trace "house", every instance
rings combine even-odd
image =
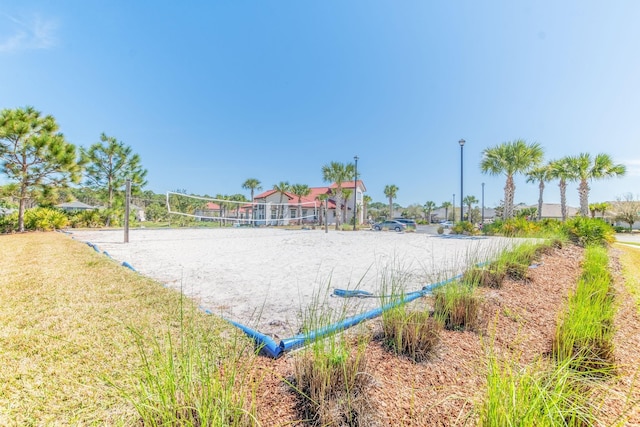
[[[56,207],[67,212],[76,212],[90,210],[98,209],[98,207],[92,206],[76,200],[74,201],[63,203],[56,205]]]
[[[251,204],[246,204],[244,201],[242,205],[235,201],[230,201],[226,204],[220,200],[221,203],[211,202],[206,203],[204,207],[195,210],[194,215],[204,221],[214,221],[222,219],[224,221],[230,220],[236,222],[242,222],[248,220],[251,216]]]
[[[12,213],[17,211],[16,209],[1,207],[0,208],[0,216],[2,216],[11,215]]]
[[[458,221],[460,218],[460,206],[456,206],[455,208],[451,207],[447,209],[443,208],[437,208],[431,212],[431,222],[436,223],[441,221],[450,220]],[[484,217],[484,223],[493,222],[496,217],[496,211],[494,208],[484,207],[484,215],[482,215],[482,209],[483,208],[479,207],[479,217],[478,221],[482,221],[480,218]],[[468,207],[464,205],[464,214],[466,218]]]
[[[340,200],[340,206],[337,205],[336,191],[338,187],[336,183],[326,187],[310,187],[310,195],[301,198],[289,192],[282,192],[275,190],[269,190],[254,196],[256,225],[287,225],[291,223],[314,223],[322,220],[328,223],[336,223],[337,212],[340,208],[342,223],[350,223],[355,215],[354,204],[357,204],[358,223],[364,223],[364,210],[362,209],[363,197],[366,188],[362,180],[356,181],[342,182],[341,189],[350,191],[351,195],[347,200]],[[326,203],[322,199],[326,199]]]
[[[540,218],[543,219],[553,219],[562,220],[562,213],[561,204],[547,203],[543,203],[542,206]],[[575,217],[575,216],[579,215],[580,210],[577,208],[569,206],[566,206],[567,214],[567,218]],[[538,204],[533,205],[519,205],[514,208],[516,211],[521,208],[533,208],[538,209]],[[537,219],[537,213],[535,217]]]
[[[82,202],[76,200],[76,201],[69,202],[63,203],[56,205],[56,207],[66,212],[71,213],[75,213],[83,211],[94,210],[99,210],[106,208],[103,206],[92,206]],[[135,216],[136,220],[143,222],[146,220],[144,208],[137,206],[131,203],[129,207],[131,213],[132,212]]]

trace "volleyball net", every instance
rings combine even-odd
[[[317,222],[320,212],[320,202],[314,201],[298,202],[293,200],[281,203],[277,202],[255,202],[196,196],[173,192],[166,192],[166,199],[167,210],[171,214],[180,215],[193,218],[199,221],[216,221],[226,224],[231,223],[239,225],[270,225],[311,224]]]

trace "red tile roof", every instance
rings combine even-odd
[[[353,189],[354,187],[354,181],[352,180],[350,181],[346,181],[341,183],[341,188],[346,189]],[[357,180],[357,183],[358,187],[361,187],[363,192],[366,192],[366,188],[362,180]],[[330,187],[331,188],[337,188],[337,184],[333,183]]]
[[[300,198],[300,203],[312,203],[316,201],[320,195],[327,194],[329,197],[327,205],[329,209],[336,209],[336,204],[334,200],[331,196],[333,192],[330,190],[337,188],[336,182],[328,187],[311,187],[310,195]],[[289,192],[284,192],[284,195],[287,196],[287,202],[292,205],[297,205],[299,197]],[[254,200],[263,199],[278,192],[272,189],[254,196]],[[343,182],[341,187],[344,189],[354,188],[353,180],[348,182]],[[357,180],[357,185],[366,191],[366,188],[361,180]]]

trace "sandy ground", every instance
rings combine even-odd
[[[378,298],[339,298],[330,296],[334,289],[362,289],[379,296],[391,277],[407,291],[419,290],[426,284],[437,282],[460,273],[466,265],[486,260],[518,241],[497,237],[460,237],[415,233],[375,232],[371,231],[350,232],[315,230],[252,229],[138,229],[130,231],[128,244],[123,243],[123,230],[72,231],[73,238],[85,242],[90,242],[119,262],[127,262],[139,272],[198,300],[201,306],[217,314],[278,338],[290,337],[299,331],[303,320],[309,318],[308,307],[322,307],[323,312],[341,313],[345,309],[352,315],[380,305]]]

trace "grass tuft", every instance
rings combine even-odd
[[[399,306],[385,312],[382,317],[383,340],[386,346],[397,354],[405,355],[417,362],[424,361],[428,359],[438,342],[443,325],[441,321],[435,318],[427,311],[408,311],[405,306]]]
[[[472,329],[476,326],[478,319],[478,313],[480,305],[480,300],[475,291],[475,286],[471,285],[466,282],[453,282],[435,290],[433,294],[434,302],[434,316],[442,321],[446,329],[451,330],[467,330]]]

